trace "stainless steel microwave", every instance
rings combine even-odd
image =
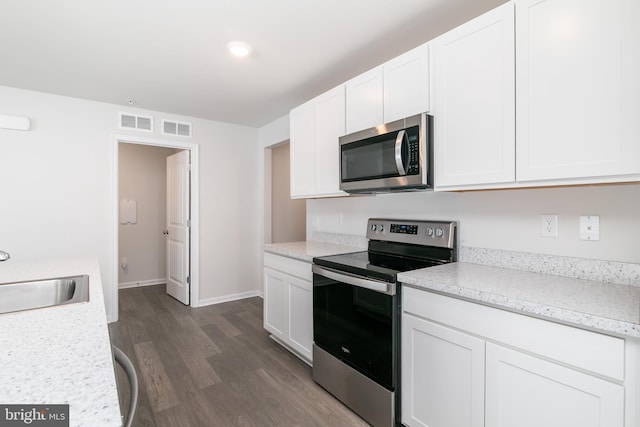
[[[433,176],[432,169],[432,115],[420,114],[357,132],[339,138],[340,152],[340,190],[351,193],[370,193],[427,189],[432,187]]]

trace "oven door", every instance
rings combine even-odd
[[[392,391],[396,388],[398,368],[397,359],[399,340],[399,297],[397,284],[367,279],[324,267],[313,265],[313,320],[315,345],[362,373],[387,389]]]

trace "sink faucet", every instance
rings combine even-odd
[[[1,250],[0,251],[0,262],[5,261],[6,261],[10,258],[10,254]]]

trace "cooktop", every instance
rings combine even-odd
[[[314,258],[313,260],[314,264],[359,276],[367,277],[392,283],[396,281],[396,277],[398,273],[432,266],[441,264],[443,262],[433,260],[413,258],[369,251],[358,252],[336,255]]]

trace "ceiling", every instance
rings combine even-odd
[[[291,108],[506,1],[501,0],[119,0],[2,0],[0,7],[0,85],[124,105],[132,98],[135,107],[175,114],[259,127],[287,114]],[[254,46],[252,56],[245,58],[232,58],[224,48],[231,40],[242,40]]]

